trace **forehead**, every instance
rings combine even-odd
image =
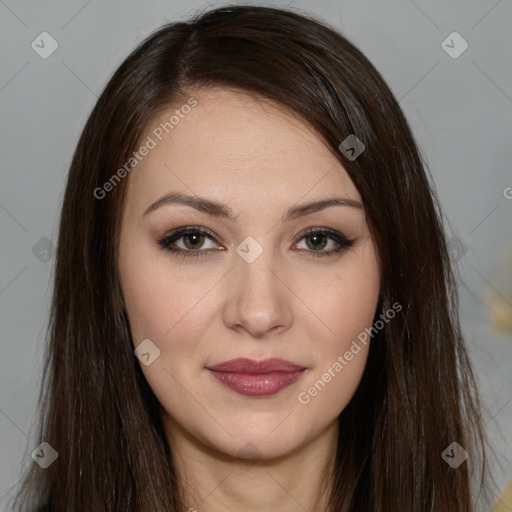
[[[342,165],[326,146],[318,134],[309,126],[281,106],[242,92],[220,88],[194,90],[188,97],[156,115],[149,125],[142,140],[152,139],[154,146],[142,159],[130,174],[127,201],[138,203],[141,208],[158,195],[172,190],[207,196],[229,203],[231,197],[234,204],[242,198],[245,205],[267,205],[270,197],[288,196],[287,205],[300,200],[336,192],[355,200],[360,200],[360,195]],[[197,101],[194,107],[184,108],[189,97]]]

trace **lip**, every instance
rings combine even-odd
[[[221,383],[232,390],[242,395],[255,397],[260,396],[268,396],[273,395],[297,381],[305,372],[307,368],[303,367],[282,359],[272,358],[259,361],[243,358],[237,358],[207,368],[213,377],[214,377]]]

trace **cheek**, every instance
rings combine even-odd
[[[141,369],[149,385],[159,401],[168,410],[176,411],[183,407],[183,400],[188,394],[184,390],[189,379],[203,366],[198,348],[208,321],[204,310],[205,300],[201,301],[204,294],[204,284],[173,269],[170,262],[158,255],[150,255],[136,248],[127,247],[119,266],[122,285],[134,347],[138,346],[143,340],[148,339],[158,347],[159,355],[149,366],[141,365]]]
[[[325,420],[337,417],[348,404],[358,387],[365,369],[370,345],[370,338],[369,334],[376,309],[378,289],[374,294],[370,294],[370,289],[365,289],[361,287],[353,290],[347,289],[332,295],[333,302],[331,307],[325,309],[325,323],[329,325],[332,334],[325,338],[317,345],[316,364],[300,389],[297,396],[297,402],[314,416],[325,415]]]
[[[344,409],[356,391],[366,366],[371,337],[370,333],[378,302],[380,283],[377,264],[369,263],[364,265],[352,265],[349,272],[346,268],[343,274],[334,276],[324,294],[316,294],[317,310],[321,312],[321,320],[328,329],[328,333],[317,346],[317,363],[301,388],[297,398],[298,402],[310,411],[327,411],[335,417]]]
[[[343,353],[350,348],[351,343],[367,328],[371,327],[377,307],[380,288],[380,281],[376,265],[353,265],[341,275],[333,277],[329,286],[323,294],[317,294],[318,310],[322,312],[322,320],[329,329],[331,335],[324,346],[327,353],[334,354]]]
[[[165,344],[165,340],[172,339],[174,333],[185,324],[189,325],[196,320],[201,309],[201,298],[204,293],[205,282],[198,279],[193,279],[173,269],[174,263],[163,255],[127,245],[124,248],[124,255],[119,264],[120,277],[131,328],[134,339],[134,344],[145,338],[150,338],[158,344]]]
[[[340,360],[335,359],[327,366],[314,374],[300,390],[297,395],[298,406],[310,417],[317,418],[322,416],[322,422],[328,423],[338,417],[348,404],[354,395],[359,385],[367,361],[368,347],[361,347],[360,352],[353,356],[352,360],[348,362],[340,355]]]
[[[145,264],[141,262],[140,266],[127,264],[121,273],[121,280],[123,284],[123,290],[134,343],[136,346],[144,337],[155,341],[161,338],[166,331],[170,329],[175,322],[174,316],[179,314],[178,305],[175,300],[172,309],[168,307],[167,300],[172,299],[173,289],[169,290],[164,294],[162,288],[162,283]]]

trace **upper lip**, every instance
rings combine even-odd
[[[290,373],[305,369],[305,367],[297,365],[289,361],[276,358],[271,358],[258,361],[245,358],[237,358],[235,359],[229,360],[207,368],[213,371],[240,373],[263,374],[274,372],[285,372]]]

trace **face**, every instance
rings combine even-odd
[[[379,263],[358,192],[343,167],[311,129],[281,108],[233,91],[221,88],[193,91],[197,104],[192,108],[179,108],[180,120],[159,139],[161,124],[169,120],[175,109],[161,113],[146,131],[156,144],[130,173],[120,238],[119,273],[134,346],[143,346],[142,371],[161,405],[162,418],[171,439],[177,431],[215,452],[237,457],[248,445],[263,458],[278,457],[299,449],[330,428],[355,393],[365,367],[369,345],[362,343],[364,329],[371,327],[377,305],[380,286]],[[341,201],[306,208],[308,204],[336,198]],[[177,197],[195,197],[195,203],[186,204]]]

